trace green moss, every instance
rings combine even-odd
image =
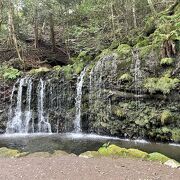
[[[137,149],[128,149],[128,156],[131,157],[139,158],[144,159],[148,158],[148,153],[141,151]]]
[[[128,149],[119,147],[115,145],[111,145],[107,147],[101,147],[98,151],[101,155],[106,156],[113,156],[126,157],[141,158],[143,159],[148,157],[148,153],[135,149]]]
[[[37,69],[33,69],[28,73],[31,75],[40,75],[44,74],[48,72],[51,72],[49,71],[51,70],[46,67],[42,67]]]
[[[144,58],[148,56],[153,49],[153,46],[151,45],[147,45],[149,46],[146,46],[139,48],[139,54],[141,58]]]
[[[168,110],[164,110],[161,115],[161,123],[162,125],[169,124],[172,120],[172,115],[170,111]]]
[[[91,57],[88,53],[88,51],[81,51],[78,56],[76,60],[77,61],[82,61],[86,62],[91,60]]]
[[[63,71],[65,76],[67,79],[71,79],[71,78],[73,74],[73,70],[72,65],[66,65],[68,66],[64,66],[62,70]]]
[[[20,70],[19,72],[19,70],[12,67],[4,66],[0,66],[0,79],[11,80],[15,80],[16,79],[22,74]]]
[[[175,142],[179,143],[180,141],[180,128],[176,128],[172,130],[171,129],[172,136],[172,140]]]
[[[84,67],[84,63],[82,61],[78,63],[74,63],[73,66],[73,71],[77,74],[78,74],[82,71]]]
[[[112,55],[113,53],[113,51],[109,49],[104,49],[99,56],[96,57],[97,60],[102,58],[108,55]]]
[[[153,161],[158,161],[162,163],[164,163],[170,159],[171,158],[169,158],[166,156],[160,153],[156,152],[152,153],[148,155],[148,160]]]
[[[132,80],[132,76],[128,73],[126,73],[122,75],[120,75],[122,76],[118,79],[124,82],[128,82]]]
[[[127,44],[123,44],[119,45],[117,49],[116,50],[116,51],[119,56],[128,55],[131,51],[132,48]]]
[[[115,145],[111,145],[107,147],[103,147],[99,148],[98,152],[102,155],[105,156],[120,156],[125,157],[127,153],[127,149],[119,147]]]
[[[161,60],[160,64],[163,65],[172,65],[174,63],[174,59],[172,58],[165,58],[161,59]]]
[[[148,78],[145,82],[144,87],[151,93],[153,93],[159,91],[163,93],[163,94],[167,94],[171,92],[170,91],[177,87],[178,83],[179,85],[180,80],[176,78],[173,79],[168,76],[163,76],[165,77],[157,78]]]

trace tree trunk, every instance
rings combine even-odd
[[[133,18],[134,28],[137,28],[137,24],[136,13],[136,7],[135,0],[133,0],[132,4],[133,2],[132,8],[133,14]]]
[[[18,45],[16,34],[14,24],[14,8],[13,4],[11,0],[9,0],[9,7],[8,14],[9,30],[9,34],[10,42],[13,42],[15,48],[18,56],[19,60],[24,63],[21,57],[20,52]]]
[[[34,15],[34,29],[35,43],[34,41],[35,48],[38,48],[39,44],[38,45],[39,40],[39,36],[38,27],[38,11],[36,7]]]
[[[157,13],[154,7],[152,0],[147,0],[152,13],[155,15],[157,14]]]
[[[111,7],[111,14],[112,26],[113,34],[114,38],[116,38],[115,31],[115,27],[114,14],[113,6],[113,2],[112,1],[110,5]]]
[[[3,19],[3,4],[2,0],[0,0],[0,32],[1,30]]]
[[[55,51],[56,49],[55,35],[54,30],[54,24],[53,15],[50,11],[49,16],[50,29],[50,33],[51,37],[50,36],[52,45],[52,50]]]

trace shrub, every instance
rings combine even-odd
[[[0,69],[0,78],[3,78],[7,80],[14,80],[18,78],[21,74],[21,70],[20,72],[19,70],[12,67],[5,66],[1,66]]]
[[[161,123],[162,125],[169,124],[170,120],[171,122],[172,116],[172,115],[170,111],[168,110],[164,110],[161,115]]]
[[[169,65],[173,64],[174,60],[173,58],[165,58],[161,59],[161,60],[160,64],[163,65]]]
[[[129,81],[133,80],[132,79],[132,76],[128,73],[123,74],[120,78],[120,80],[124,82]]]
[[[153,93],[159,91],[163,93],[164,94],[168,94],[172,90],[179,84],[180,80],[176,78],[173,79],[168,76],[164,75],[166,76],[159,78],[148,78],[145,82],[144,87],[151,93]]]

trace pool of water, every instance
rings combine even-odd
[[[93,134],[80,134],[66,133],[64,134],[23,134],[1,135],[0,138],[0,147],[16,148],[17,149],[21,151],[35,152],[42,151],[47,151],[52,152],[55,150],[63,150],[69,153],[74,153],[78,155],[83,152],[90,150],[96,150],[100,147],[105,143],[110,143],[115,144],[121,147],[130,148],[136,148],[145,151],[149,153],[154,152],[159,152],[171,158],[175,159],[180,162],[180,144],[172,144],[154,143],[148,142],[144,140],[136,140],[122,139],[105,136],[100,136]]]

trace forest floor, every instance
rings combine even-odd
[[[21,180],[19,179],[28,180],[89,180],[129,180],[148,180],[152,179],[163,180],[180,180],[180,169],[173,169],[159,163],[145,161],[134,159],[121,158],[117,159],[107,158],[96,158],[88,159],[72,156],[63,156],[61,157],[52,157],[48,158],[38,157],[11,158],[0,158],[0,180]]]

